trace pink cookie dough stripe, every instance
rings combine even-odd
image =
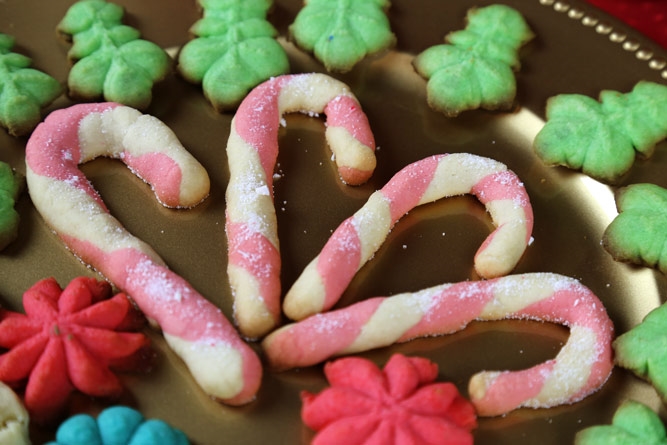
[[[257,277],[260,285],[260,294],[264,296],[264,301],[272,314],[280,313],[280,283],[279,279],[280,271],[280,253],[272,243],[259,233],[253,232],[245,223],[228,223],[227,227],[229,242],[229,260],[232,264],[245,270],[252,276]]]
[[[526,203],[529,202],[527,195],[518,177],[508,170],[488,175],[477,182],[470,191],[484,204],[491,201],[509,199],[521,204],[522,207],[526,207]]]
[[[408,212],[418,205],[421,199],[435,175],[439,163],[443,156],[432,156],[417,162],[410,164],[395,174],[385,186],[381,190],[382,194],[389,200],[390,206],[392,223],[396,222]]]
[[[361,256],[361,242],[351,219],[348,219],[339,226],[331,238],[332,241],[327,243],[320,254],[317,264],[317,269],[322,279],[326,294],[324,304],[327,308],[333,306],[345,289],[356,273],[360,266]]]
[[[77,172],[80,159],[79,132],[79,123],[83,118],[92,113],[101,113],[121,105],[114,103],[102,103],[100,104],[79,104],[50,114],[33,132],[28,142],[34,148],[26,151],[26,161],[34,172],[40,175],[62,180],[68,179],[73,171],[72,166]]]
[[[596,296],[586,288],[582,286],[572,286],[566,289],[554,292],[549,298],[541,300],[526,307],[517,313],[528,318],[540,314],[544,318],[557,323],[577,324],[595,331],[599,334],[609,335],[612,329],[611,322],[608,317],[605,308]]]
[[[493,298],[493,281],[477,281],[457,283],[445,288],[440,292],[432,297],[432,301],[429,309],[417,324],[403,334],[398,341],[405,342],[420,337],[452,333],[461,330],[471,321],[476,319],[481,311]]]
[[[123,160],[132,171],[138,171],[143,172],[142,179],[151,184],[160,202],[164,203],[171,207],[175,207],[179,204],[182,179],[182,172],[180,166],[170,157],[162,153],[150,153],[133,157],[132,153],[124,152],[122,156]]]
[[[528,242],[531,236],[534,222],[534,218],[532,208],[529,197],[521,181],[515,174],[508,170],[489,175],[481,180],[472,188],[471,192],[478,198],[481,203],[486,204],[493,201],[510,200],[523,209],[525,217],[525,222],[527,229],[527,237],[526,242]]]
[[[539,395],[547,380],[553,371],[555,364],[555,360],[550,360],[546,362],[524,370],[512,371],[505,371],[500,373],[494,378],[493,382],[485,393],[483,402],[477,401],[474,403],[479,411],[481,405],[495,407],[499,406],[510,407],[507,411],[521,406],[527,400],[533,399]],[[477,413],[488,417],[488,413]]]
[[[321,362],[339,353],[350,345],[359,334],[362,327],[374,313],[382,302],[383,298],[372,298],[356,304],[354,311],[342,310],[332,311],[325,314],[317,314],[294,325],[288,325],[275,331],[264,339],[263,347],[270,365],[277,370],[310,366]]]
[[[356,100],[349,96],[338,96],[327,104],[324,109],[327,119],[327,125],[331,127],[340,127],[344,128],[356,139],[366,146],[373,148],[375,147],[375,140],[368,121],[367,117]]]
[[[242,139],[257,151],[268,185],[272,184],[272,176],[278,153],[278,132],[280,124],[281,112],[279,108],[278,101],[281,89],[290,79],[282,76],[259,85],[249,93],[240,105],[234,117],[234,129]]]
[[[120,104],[112,103],[102,103],[98,104],[80,104],[52,113],[41,123],[36,127],[26,145],[26,162],[35,173],[58,180],[71,182],[78,188],[83,190],[101,206],[105,207],[99,195],[78,168],[81,157],[81,151],[79,143],[79,125],[82,119],[91,113],[100,113],[120,106]]]

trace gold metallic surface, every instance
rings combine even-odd
[[[531,150],[532,140],[543,124],[545,99],[556,94],[574,92],[596,97],[602,88],[627,92],[641,79],[666,83],[659,70],[588,25],[592,20],[605,22],[660,60],[667,58],[664,50],[578,0],[566,3],[586,19],[572,18],[544,0],[506,0],[523,14],[537,37],[522,49],[516,110],[512,113],[468,112],[450,119],[427,108],[424,82],[410,66],[413,55],[442,41],[447,32],[463,28],[466,9],[492,3],[487,0],[394,0],[388,14],[398,42],[396,49],[366,61],[339,78],[349,84],[366,111],[379,146],[377,170],[367,185],[352,188],[340,183],[324,142],[322,119],[290,114],[281,132],[275,196],[283,261],[283,289],[287,289],[307,263],[316,255],[337,225],[362,205],[369,195],[406,164],[435,153],[464,152],[490,157],[507,164],[524,181],[535,212],[534,240],[514,272],[554,272],[574,277],[593,290],[605,304],[619,334],[628,330],[667,296],[667,279],[657,271],[616,263],[600,246],[601,235],[616,213],[612,189],[570,170],[545,167]],[[154,89],[154,100],[147,112],[164,121],[208,171],[213,185],[209,198],[193,210],[177,211],[162,208],[144,183],[117,161],[99,159],[82,167],[112,211],[130,231],[153,246],[170,267],[230,316],[232,304],[226,274],[226,242],[224,230],[224,195],[228,176],[225,149],[232,113],[216,114],[199,89],[173,74]],[[120,402],[137,407],[145,416],[161,418],[184,431],[194,444],[306,444],[313,436],[299,418],[301,390],[317,391],[326,385],[320,367],[277,373],[267,371],[256,401],[243,407],[226,407],[204,396],[178,358],[168,350],[158,332],[149,332],[158,354],[154,369],[148,374],[122,374],[128,391]],[[440,283],[476,279],[471,260],[492,224],[482,205],[470,197],[456,197],[418,208],[401,220],[377,255],[354,279],[339,305],[374,296],[417,290]],[[417,341],[364,354],[382,366],[393,352],[426,356],[440,365],[439,379],[453,381],[465,395],[469,376],[482,369],[518,369],[555,356],[568,334],[564,327],[534,322],[504,321],[472,324],[460,333]],[[658,410],[661,406],[652,388],[619,368],[600,392],[574,405],[542,410],[522,409],[498,418],[480,419],[475,444],[570,444],[576,431],[593,424],[608,423],[620,401],[631,396]],[[16,205],[22,220],[18,239],[0,254],[0,305],[22,312],[21,294],[35,282],[52,275],[63,285],[79,275],[95,275],[67,251],[61,242],[45,225],[25,192]],[[72,2],[57,0],[0,0],[0,31],[16,37],[15,51],[33,58],[33,66],[65,82],[69,66],[65,56],[70,45],[57,37],[54,28]],[[189,39],[188,29],[200,16],[195,0],[124,0],[126,23],[142,31],[142,36],[174,52]],[[638,160],[620,185],[649,181],[667,188],[667,142],[660,143],[652,159]],[[26,138],[13,138],[0,130],[0,159],[23,173]],[[300,0],[277,0],[269,18],[283,35],[301,7]],[[290,58],[292,72],[322,71],[321,66],[282,37]],[[76,395],[69,410],[95,413],[108,403]],[[52,438],[53,430],[32,426],[34,444]],[[62,96],[47,111],[71,104]]]

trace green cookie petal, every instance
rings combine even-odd
[[[18,136],[29,133],[41,120],[41,110],[48,105],[63,92],[63,87],[56,79],[40,71],[30,68],[31,59],[26,56],[10,52],[15,40],[10,36],[0,33],[0,126],[7,128],[10,134]]]
[[[616,198],[619,214],[605,230],[602,241],[604,248],[608,250],[616,260],[657,268],[667,274],[667,190],[654,184],[635,184],[619,190]]]
[[[19,224],[20,220],[19,215],[14,208],[15,203],[19,193],[21,182],[11,169],[8,164],[0,161],[0,250],[3,249],[17,237]]]
[[[622,403],[615,413],[611,425],[589,427],[577,433],[574,445],[667,445],[667,439],[664,426],[656,413],[646,406],[638,402],[629,400]]]
[[[616,356],[616,361],[619,366],[630,370],[639,377],[651,383],[659,394],[663,401],[667,401],[667,358],[663,352],[667,346],[667,318],[667,308],[664,304],[649,313],[641,323],[628,332],[622,335],[615,340],[613,345]]]
[[[80,60],[74,65],[70,71],[68,79],[68,84],[71,96],[86,98],[96,97],[104,95],[104,85],[107,74],[111,66],[113,59],[113,55],[108,51],[99,51],[91,55]]]
[[[289,69],[288,61],[281,46],[272,38],[258,38],[244,41],[236,45],[214,64],[205,74],[202,84],[207,98],[217,110],[224,110],[230,104],[239,104],[251,89],[266,79],[279,75]]]

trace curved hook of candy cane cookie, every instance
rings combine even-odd
[[[486,158],[464,153],[432,156],[408,165],[400,171],[380,190],[371,195],[366,204],[351,217],[344,221],[331,236],[318,256],[311,261],[287,293],[283,305],[284,313],[293,320],[300,320],[310,315],[328,310],[336,303],[358,270],[375,254],[397,221],[414,207],[446,197],[471,193],[481,201],[489,212],[496,228],[486,239],[475,255],[475,268],[479,275],[487,279],[504,275],[513,269],[523,254],[530,240],[533,226],[533,214],[529,199],[524,187],[515,174],[502,163]]]
[[[264,339],[262,345],[269,363],[276,369],[310,366],[334,356],[354,353],[387,346],[420,337],[452,333],[462,329],[472,320],[531,319],[563,324],[570,328],[570,336],[556,358],[522,371],[484,372],[474,375],[470,382],[469,393],[479,415],[488,416],[499,415],[520,407],[548,407],[578,401],[600,388],[607,380],[613,367],[611,343],[613,335],[613,326],[602,303],[591,291],[576,280],[556,274],[532,273],[485,280],[440,285],[417,292],[369,299],[345,308],[316,315],[278,329]]]
[[[249,337],[260,337],[276,326],[281,318],[280,255],[272,187],[274,169],[278,152],[278,131],[283,114],[288,112],[325,113],[327,118],[325,135],[336,161],[341,178],[346,184],[359,185],[370,177],[376,165],[374,140],[366,117],[359,104],[345,84],[323,74],[302,74],[276,77],[258,86],[244,99],[233,118],[227,149],[230,177],[226,194],[226,230],[228,238],[228,274],[235,300],[234,313],[240,332]]]
[[[126,231],[119,221],[111,216],[100,197],[77,166],[98,156],[119,157],[136,174],[151,184],[159,200],[168,207],[191,207],[204,199],[209,193],[209,178],[204,168],[185,150],[171,130],[156,118],[115,103],[77,105],[51,113],[34,131],[26,146],[26,178],[31,199],[42,216],[76,256],[94,268],[131,297],[148,317],[159,325],[168,344],[182,358],[197,382],[209,395],[231,404],[247,403],[255,396],[261,380],[262,368],[258,357],[242,339],[221,311],[197,292],[189,283],[166,267],[163,261],[151,247]]]

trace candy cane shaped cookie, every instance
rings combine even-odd
[[[26,146],[26,177],[32,201],[45,220],[75,255],[98,271],[134,299],[143,312],[160,326],[168,344],[182,358],[197,382],[209,395],[231,404],[241,404],[250,401],[258,390],[262,373],[261,363],[254,352],[241,338],[221,311],[197,292],[189,283],[166,267],[163,261],[152,248],[126,231],[118,220],[111,216],[98,194],[77,166],[99,156],[118,157],[136,174],[151,184],[159,201],[170,207],[191,207],[203,200],[209,192],[209,179],[205,170],[182,146],[172,131],[158,119],[116,103],[78,104],[52,113],[34,131]]]
[[[600,388],[605,383],[613,368],[611,342],[613,335],[613,326],[602,303],[591,291],[576,280],[556,274],[532,273],[485,280],[440,285],[417,292],[369,299],[345,308],[316,315],[276,330],[263,340],[263,347],[270,364],[277,369],[308,366],[321,362],[333,356],[359,352],[421,337],[451,333],[462,329],[472,320],[531,319],[563,324],[570,328],[570,337],[555,358],[525,370],[516,371],[482,372],[473,376],[469,384],[469,393],[479,415],[488,416],[500,415],[519,407],[548,407],[578,401]]]
[[[275,327],[281,317],[280,256],[272,186],[274,169],[278,152],[278,131],[283,114],[288,112],[325,113],[327,119],[325,136],[333,153],[342,182],[352,185],[361,184],[369,178],[376,165],[374,139],[369,127],[368,121],[359,104],[346,85],[324,74],[302,74],[276,77],[256,87],[242,102],[233,119],[227,149],[230,177],[226,194],[226,230],[228,238],[228,274],[235,300],[234,314],[240,331],[248,337],[260,337]]]
[[[471,193],[481,201],[489,212],[496,228],[486,239],[475,255],[475,268],[479,275],[487,279],[504,275],[513,269],[523,254],[530,240],[533,226],[533,214],[529,199],[524,187],[515,174],[502,163],[486,158],[464,153],[432,156],[408,165],[400,171],[380,190],[374,193],[363,207],[340,225],[327,242],[319,255],[311,261],[287,293],[283,305],[284,313],[293,320],[300,320],[310,315],[328,310],[336,303],[358,270],[375,254],[397,221],[412,208],[445,197]]]

